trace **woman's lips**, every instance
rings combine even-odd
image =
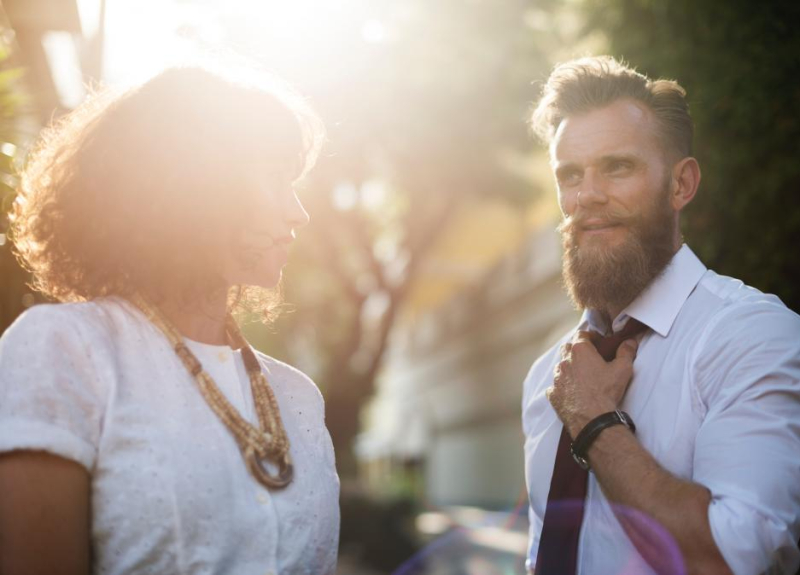
[[[281,237],[261,236],[262,237],[251,239],[251,245],[253,248],[263,250],[280,249],[285,251],[289,249],[290,244],[293,242],[294,238],[290,236]]]

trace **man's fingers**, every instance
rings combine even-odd
[[[582,330],[576,332],[573,337],[573,343],[583,342],[594,343],[603,338],[601,334],[597,332],[589,330]]]
[[[593,331],[577,331],[574,335],[571,343],[572,347],[581,346],[595,350],[597,341],[602,340],[602,335]]]
[[[621,344],[617,350],[615,360],[621,360],[632,363],[636,356],[638,348],[638,341],[635,339],[628,339]]]
[[[588,342],[592,342],[593,332],[585,330],[581,330],[574,333],[571,344],[577,343],[583,341]]]

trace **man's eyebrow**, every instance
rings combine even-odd
[[[600,157],[599,162],[601,164],[605,164],[612,163],[617,161],[640,162],[641,160],[641,156],[634,152],[626,152],[624,153],[617,153],[605,155]]]
[[[642,156],[638,153],[634,151],[628,152],[611,153],[601,156],[596,163],[606,163],[614,161],[632,161],[637,162],[642,160]],[[561,162],[552,159],[551,164],[553,171],[558,171],[563,169],[580,168],[580,163],[578,162],[568,160]]]
[[[571,170],[576,169],[580,169],[579,163],[568,161],[566,162],[553,162],[552,167],[555,173],[562,173]]]

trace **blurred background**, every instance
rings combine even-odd
[[[542,83],[554,63],[577,56],[612,53],[653,77],[675,78],[687,89],[696,125],[696,153],[703,171],[702,190],[685,215],[684,230],[688,242],[709,267],[779,296],[794,310],[800,310],[800,13],[796,1],[734,2],[727,0],[281,0],[2,0],[0,14],[0,332],[40,297],[30,291],[12,253],[5,215],[14,199],[15,171],[42,127],[81,102],[89,86],[101,83],[122,87],[145,80],[164,67],[201,53],[242,54],[284,77],[309,99],[327,124],[329,143],[300,195],[313,220],[300,234],[284,276],[287,310],[271,329],[252,322],[245,330],[255,346],[306,371],[323,390],[342,483],[341,573],[506,574],[522,571],[526,539],[520,399],[522,381],[533,360],[578,318],[560,287],[560,246],[554,229],[559,215],[545,151],[531,139],[525,124]]]

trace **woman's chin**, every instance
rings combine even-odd
[[[278,286],[281,280],[282,276],[282,266],[265,274],[261,277],[253,284],[261,288],[266,289],[273,289]]]

